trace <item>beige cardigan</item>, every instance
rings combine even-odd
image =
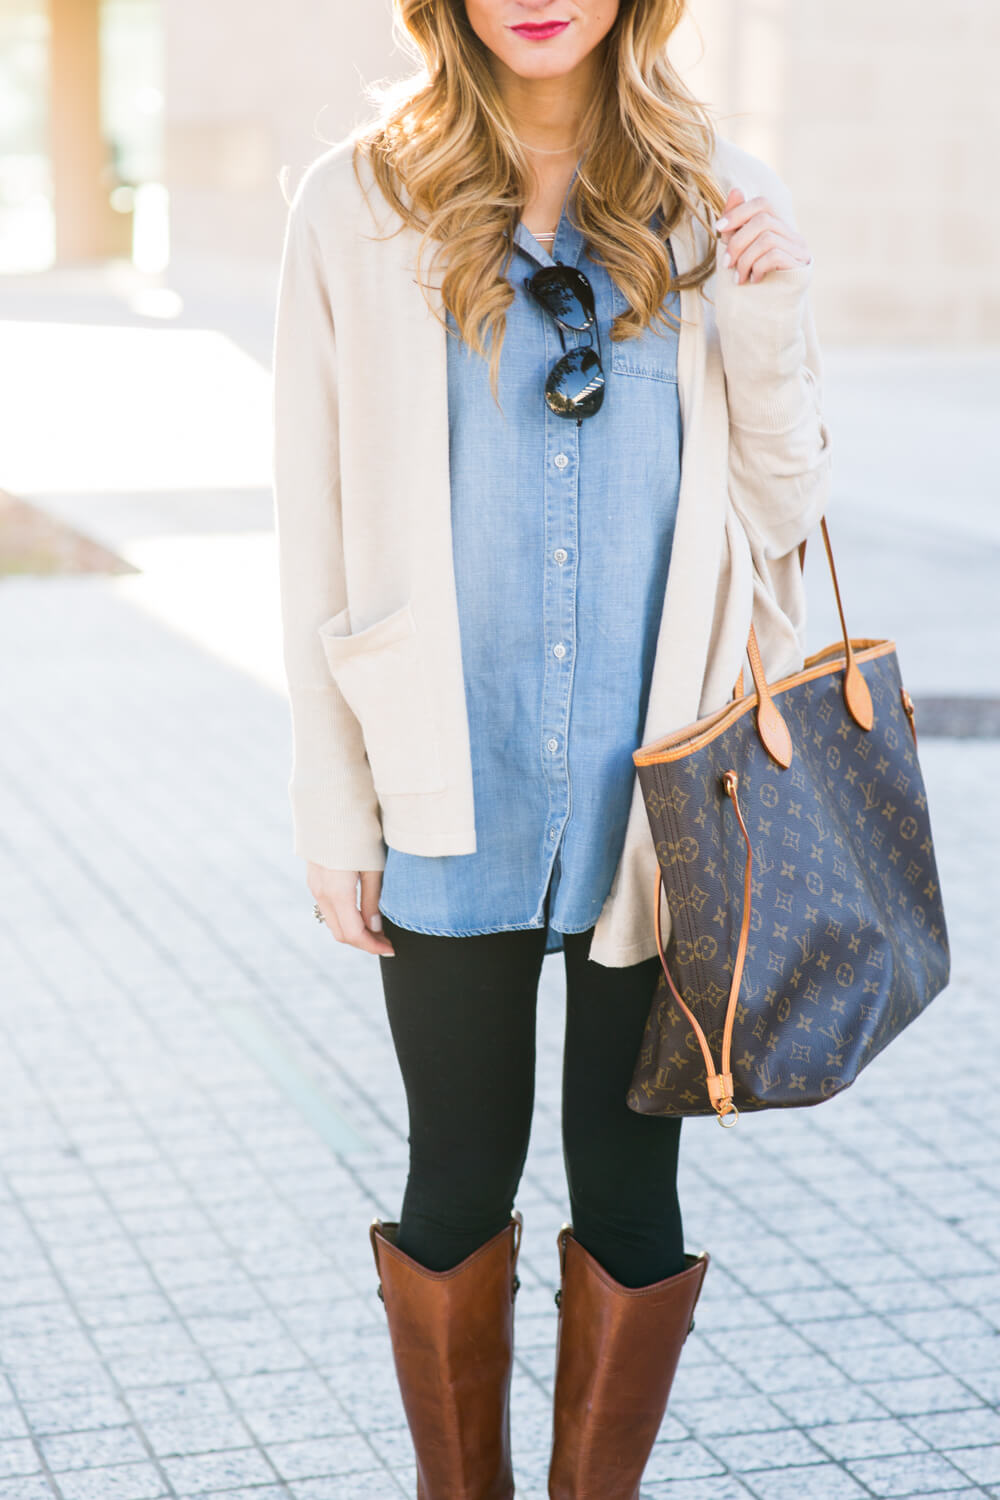
[[[367,174],[365,195],[356,186],[349,137],[318,156],[297,185],[287,220],[274,336],[273,471],[284,639],[294,744],[290,789],[296,853],[331,869],[382,869],[387,845],[423,856],[476,852],[474,797],[451,539],[445,328],[429,312],[414,272],[418,233],[404,226],[390,239],[368,237],[401,224]],[[813,262],[738,286],[721,266],[704,291],[682,291],[678,375],[683,437],[679,510],[656,650],[643,743],[681,727],[727,701],[743,660],[752,612],[769,677],[799,669],[803,660],[804,598],[795,548],[816,526],[827,504],[830,470],[829,438],[820,407],[820,359],[807,292]],[[656,953],[652,908],[655,855],[637,778],[620,864],[595,929],[589,956],[606,966],[626,966]],[[783,219],[794,222],[787,188],[764,162],[720,138],[714,167],[721,186],[767,197]],[[679,271],[696,263],[708,249],[706,231],[690,216],[671,239]]]

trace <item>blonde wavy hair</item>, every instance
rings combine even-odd
[[[439,289],[464,341],[489,360],[494,397],[508,308],[516,293],[504,274],[514,253],[513,231],[526,205],[532,174],[490,67],[489,53],[468,22],[464,0],[393,0],[393,28],[397,41],[420,62],[419,72],[397,84],[368,86],[367,96],[378,108],[377,118],[355,131],[353,163],[360,184],[359,158],[364,157],[383,196],[405,224],[422,231],[417,265],[418,279],[424,284],[423,262],[430,248],[429,274],[444,270]],[[580,131],[589,144],[580,162],[566,209],[587,243],[591,258],[609,272],[630,303],[611,325],[613,341],[634,336],[651,324],[671,321],[663,302],[673,288],[700,287],[715,271],[714,241],[702,262],[673,278],[666,239],[687,211],[697,216],[711,232],[710,213],[721,214],[726,199],[709,169],[716,136],[705,108],[690,94],[667,58],[667,43],[686,11],[686,0],[621,0],[619,15],[601,45],[600,75]],[[648,226],[658,210],[659,232]]]

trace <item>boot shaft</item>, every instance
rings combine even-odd
[[[557,1347],[552,1459],[549,1480],[550,1500],[637,1500],[640,1480],[663,1419],[684,1342],[693,1324],[693,1315],[709,1261],[708,1253],[686,1257],[686,1269],[654,1285],[630,1289],[616,1282],[565,1228],[559,1235],[563,1269]]]
[[[452,1270],[433,1273],[403,1253],[395,1242],[397,1226],[374,1221],[370,1236],[386,1312],[400,1392],[415,1450],[420,1500],[509,1500],[513,1493],[509,1425],[509,1404],[513,1349],[513,1301],[517,1286],[516,1263],[521,1237],[521,1216],[515,1213],[509,1226]]]

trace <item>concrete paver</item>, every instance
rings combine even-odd
[[[316,923],[286,828],[287,714],[281,698],[135,608],[108,580],[7,582],[0,591],[7,731],[0,743],[0,1007],[5,1063],[0,1134],[4,1383],[0,1400],[0,1483],[15,1495],[348,1497],[407,1493],[413,1467],[366,1240],[368,1218],[397,1212],[406,1159],[403,1100],[371,959],[340,949]],[[987,1493],[1000,1483],[996,1377],[1000,1376],[1000,1184],[997,1119],[970,1083],[998,1035],[987,940],[996,899],[1000,808],[970,791],[986,785],[998,762],[993,742],[926,740],[921,745],[955,950],[953,986],[847,1093],[817,1110],[762,1114],[723,1134],[710,1119],[686,1122],[681,1182],[689,1244],[710,1248],[715,1260],[648,1479],[649,1497]],[[561,959],[552,955],[542,970],[538,1112],[519,1205],[526,1216],[514,1413],[519,1473],[527,1500],[543,1496],[554,1334],[555,1234],[567,1211],[558,1136]]]

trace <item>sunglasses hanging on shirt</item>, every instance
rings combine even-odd
[[[565,352],[546,377],[544,396],[548,406],[556,415],[581,422],[585,418],[595,415],[604,400],[605,377],[601,360],[600,336],[592,287],[586,275],[575,267],[558,263],[539,269],[524,281],[525,290],[555,322],[564,352],[566,347],[563,331],[596,333],[597,345],[579,345]]]

